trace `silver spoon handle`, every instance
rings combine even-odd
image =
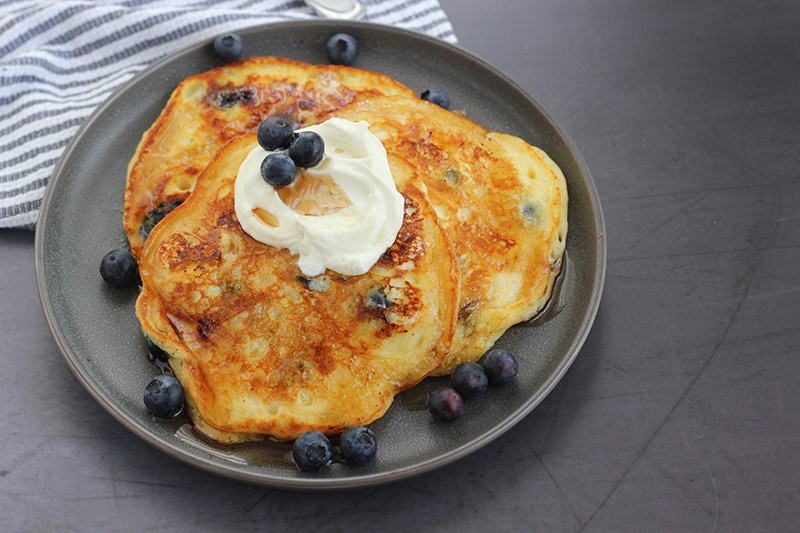
[[[364,16],[365,10],[362,4],[357,0],[305,0],[308,5],[320,16],[325,18],[340,19],[358,19]]]

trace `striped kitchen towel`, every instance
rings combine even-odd
[[[78,1],[0,0],[0,228],[34,228],[45,187],[60,155],[86,117],[118,87],[150,64],[175,50],[212,38],[220,33],[258,24],[291,19],[313,18],[313,11],[301,0],[243,0],[231,1],[209,0],[84,0]],[[420,31],[450,42],[456,42],[452,27],[437,0],[361,0],[367,10],[364,19]]]

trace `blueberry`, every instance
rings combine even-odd
[[[453,371],[451,375],[451,383],[453,388],[461,395],[464,400],[469,400],[477,397],[483,394],[486,390],[488,386],[488,379],[483,367],[479,364],[474,362],[465,362],[458,365]]]
[[[312,167],[318,164],[324,156],[324,142],[321,136],[315,132],[307,131],[297,133],[289,148],[289,155],[296,165],[296,166],[305,168]]]
[[[175,208],[182,203],[183,199],[175,199],[173,200],[168,200],[163,202],[148,212],[143,220],[139,230],[143,240],[146,241],[153,228],[168,214]]]
[[[483,366],[490,384],[495,385],[501,385],[509,382],[516,376],[518,369],[518,362],[511,353],[504,349],[495,348],[491,350],[483,356],[480,362]]]
[[[261,175],[266,182],[274,187],[284,187],[293,183],[296,177],[296,168],[295,164],[290,157],[283,153],[271,153],[264,158],[261,165]]]
[[[137,262],[129,251],[125,249],[116,249],[106,254],[101,261],[99,270],[102,278],[109,284],[118,287],[126,286],[137,280],[138,276],[138,269]]]
[[[444,420],[454,420],[460,416],[463,412],[463,400],[457,391],[452,388],[446,387],[435,389],[431,394],[429,400],[429,411],[435,416]]]
[[[355,61],[359,51],[358,41],[351,35],[343,33],[337,33],[329,38],[326,44],[326,53],[330,63],[340,65],[352,65]]]
[[[230,108],[239,103],[246,104],[251,104],[255,102],[257,96],[254,89],[250,87],[242,87],[231,90],[227,90],[217,93],[214,101],[217,106],[224,108]]]
[[[424,100],[428,101],[437,105],[445,109],[449,110],[451,103],[449,95],[446,90],[438,89],[430,89],[422,92],[420,97]]]
[[[377,441],[374,433],[368,428],[361,426],[354,426],[345,430],[340,436],[339,445],[342,459],[348,463],[356,465],[362,465],[372,460],[376,454],[377,450]]]
[[[214,41],[213,45],[214,51],[219,58],[226,62],[233,62],[242,59],[244,55],[244,42],[241,36],[235,33],[230,33],[228,34],[219,35]]]
[[[185,397],[183,388],[179,381],[172,375],[163,374],[155,377],[146,387],[144,393],[144,403],[149,412],[154,416],[160,418],[170,418],[179,414],[182,410],[184,405]]]
[[[168,362],[168,354],[161,348],[157,345],[148,337],[146,337],[146,341],[148,349],[149,358],[154,361]]]
[[[308,472],[317,471],[331,462],[332,452],[331,444],[329,440],[325,435],[318,431],[312,430],[302,434],[297,438],[293,444],[292,451],[293,458],[296,465],[301,471]]]
[[[266,150],[271,151],[288,149],[294,137],[294,128],[284,119],[277,117],[271,117],[262,121],[258,128],[257,135],[258,143]]]
[[[365,302],[366,306],[370,308],[382,310],[390,308],[393,304],[386,293],[384,287],[379,286],[369,290],[366,295]]]

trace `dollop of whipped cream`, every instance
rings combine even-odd
[[[297,264],[304,275],[310,277],[321,275],[327,268],[343,275],[358,275],[366,273],[393,243],[401,226],[404,212],[404,199],[395,186],[385,149],[379,139],[368,130],[368,123],[332,118],[325,122],[296,131],[315,131],[324,139],[325,155],[318,165],[297,171],[306,174],[288,187],[293,187],[302,179],[317,179],[333,183],[346,195],[345,206],[332,209],[322,209],[319,214],[307,214],[286,204],[277,190],[262,178],[260,170],[262,161],[270,152],[259,146],[253,147],[238,169],[234,191],[235,213],[244,231],[260,242],[290,251],[298,257]]]

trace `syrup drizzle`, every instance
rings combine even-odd
[[[516,327],[534,327],[539,326],[551,320],[560,314],[566,304],[566,297],[563,287],[565,279],[573,269],[572,264],[565,249],[562,259],[560,270],[555,279],[550,297],[547,302],[541,310],[529,320],[516,325]]]
[[[299,171],[296,182],[291,186],[277,189],[278,194],[285,205],[303,215],[323,215],[334,212],[352,204],[343,189],[329,176],[316,176],[312,177],[303,172]]]

